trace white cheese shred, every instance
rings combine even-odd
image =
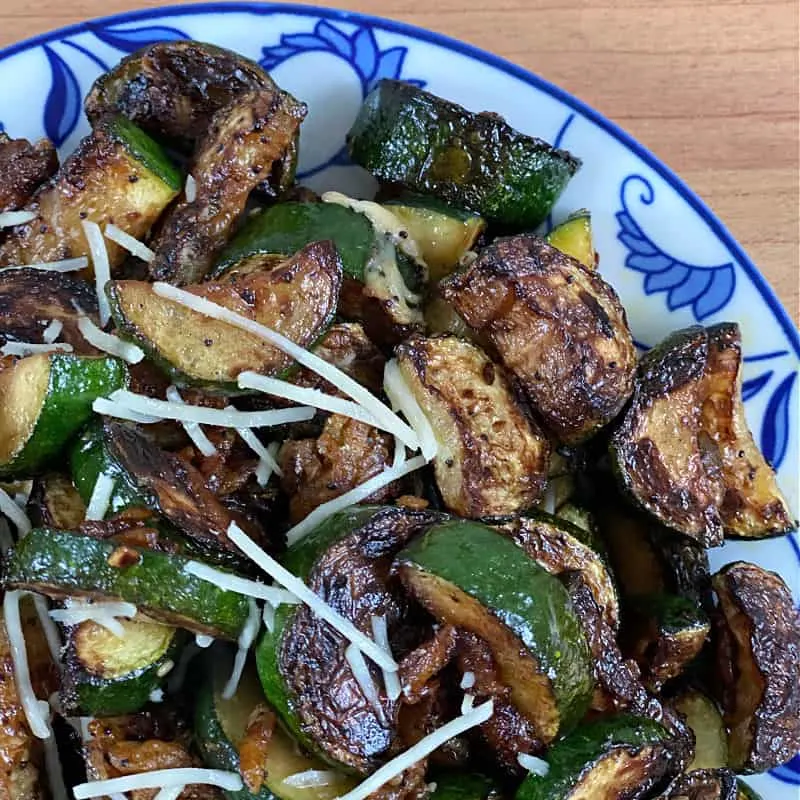
[[[155,282],[152,290],[158,295],[205,315],[225,322],[261,338],[325,379],[373,415],[380,426],[396,435],[415,452],[420,447],[415,432],[368,390],[344,372],[275,331],[209,300],[163,282]]]
[[[250,598],[248,618],[238,638],[238,649],[234,661],[232,673],[222,692],[223,699],[231,699],[237,691],[246,662],[249,651],[258,633],[261,620],[259,609],[254,599]]]
[[[206,457],[210,457],[216,454],[217,450],[215,446],[204,432],[199,424],[190,422],[181,424],[186,433],[202,455]],[[178,390],[173,384],[166,389],[166,397],[168,401],[179,404],[186,404]]]
[[[85,269],[89,266],[89,259],[84,256],[51,262],[40,262],[29,264],[23,264],[10,266],[0,269],[0,272],[25,269],[34,269],[43,271],[64,272],[70,272]]]
[[[268,602],[265,601],[262,613],[262,620],[267,630],[271,633],[274,631],[275,623],[275,607]]]
[[[156,688],[151,691],[148,698],[150,702],[157,703],[163,702],[164,698],[164,693],[162,689]]]
[[[49,614],[49,609],[46,598],[42,595],[38,594],[32,594],[33,602],[54,664],[59,667],[61,663],[61,655],[62,643],[60,634],[56,625]]]
[[[60,335],[63,329],[63,322],[58,319],[52,319],[45,328],[42,334],[42,339],[44,343],[49,344],[56,342]]]
[[[231,523],[228,529],[228,536],[237,547],[263,570],[305,604],[316,614],[334,628],[345,638],[354,644],[380,667],[390,671],[397,671],[398,666],[392,656],[359,630],[349,621],[327,604],[300,579],[287,570],[248,537],[235,523]]]
[[[20,538],[26,535],[32,528],[31,522],[26,514],[4,490],[0,487],[0,513],[7,517],[16,528]]]
[[[326,519],[341,510],[351,505],[359,503],[386,486],[412,472],[425,466],[426,462],[424,456],[416,456],[404,462],[400,466],[388,468],[345,493],[319,506],[300,522],[288,530],[286,534],[288,545],[295,544],[306,536],[309,532]]]
[[[125,636],[125,630],[118,618],[134,618],[138,610],[135,605],[127,602],[117,601],[108,601],[88,602],[69,597],[65,602],[65,607],[48,611],[50,618],[62,624],[69,626],[74,626],[90,620],[110,631],[114,635],[121,638]]]
[[[463,673],[463,675],[460,684],[460,688],[463,690],[469,690],[475,686],[475,676],[474,672],[467,671]]]
[[[98,349],[111,355],[122,359],[128,363],[137,364],[145,358],[145,352],[135,344],[124,341],[115,335],[105,332],[100,328],[86,315],[82,314],[78,319],[77,327],[87,342]]]
[[[394,437],[394,450],[392,468],[395,469],[399,468],[406,460],[406,454],[405,445],[396,437]]]
[[[336,783],[340,777],[334,770],[318,770],[310,769],[305,771],[292,774],[285,777],[282,781],[283,785],[294,788],[311,788],[328,786]]]
[[[30,211],[18,210],[20,211],[8,211],[0,213],[0,229],[12,227],[25,224],[34,220],[37,218],[37,214]]]
[[[256,473],[257,482],[262,486],[265,486],[270,476],[274,473],[281,477],[282,472],[275,458],[276,448],[272,451],[267,447],[265,447],[255,434],[247,429],[241,428],[236,431],[242,439],[254,453],[259,456],[259,463]]]
[[[18,590],[6,591],[3,601],[4,620],[10,648],[17,692],[31,732],[40,739],[46,739],[52,735],[48,718],[50,706],[37,700],[32,686],[24,635],[20,613],[19,603],[25,592]],[[45,705],[49,711],[44,711]]]
[[[282,588],[267,585],[220,570],[202,562],[190,561],[184,565],[184,572],[193,575],[222,589],[256,599],[264,600],[274,606],[283,604],[292,605],[301,603],[292,593]]]
[[[126,406],[118,402],[112,401],[106,398],[97,398],[93,403],[93,410],[97,413],[103,415],[131,421],[141,424],[152,424],[160,422],[163,418],[156,416],[138,413],[131,410]]]
[[[382,615],[372,615],[371,620],[371,626],[374,640],[378,646],[383,648],[387,653],[391,654],[391,648],[388,635],[386,617]],[[401,696],[401,685],[397,672],[383,670],[384,687],[390,700],[395,701]]]
[[[95,278],[95,286],[98,302],[100,324],[104,327],[110,318],[110,305],[105,293],[105,286],[111,279],[110,264],[107,250],[102,232],[98,224],[85,219],[82,224],[86,240],[89,247]]]
[[[264,458],[260,458],[255,472],[257,482],[262,486],[266,486],[272,474],[282,475],[282,471],[279,466],[277,461],[277,457],[281,444],[280,442],[271,442],[266,448],[269,459]],[[271,464],[275,465],[274,471]]]
[[[337,800],[364,800],[383,786],[432,753],[451,739],[487,721],[493,714],[493,701],[490,700],[472,709],[466,714],[461,715],[425,737],[412,747],[384,765],[360,784],[342,796]]]
[[[157,770],[79,784],[73,788],[74,800],[84,800],[120,792],[129,792],[142,789],[160,789],[192,785],[208,785],[217,787],[230,792],[240,791],[243,787],[242,778],[236,773],[219,770],[196,768],[174,768]]]
[[[68,353],[73,352],[73,348],[71,344],[58,342],[48,343],[34,343],[8,340],[0,349],[0,353],[5,356],[12,356],[25,357],[31,355],[42,353],[63,352]]]
[[[547,761],[532,755],[521,753],[516,757],[519,765],[532,774],[543,777],[548,774],[550,767]]]
[[[44,742],[43,746],[48,785],[50,790],[50,794],[51,800],[68,800],[69,796],[64,780],[63,771],[56,740],[54,736],[49,736]]]
[[[145,262],[150,263],[155,259],[155,252],[143,243],[114,224],[107,224],[105,228],[104,234],[106,238],[120,246],[134,256]]]
[[[403,412],[419,439],[422,453],[428,462],[435,457],[438,450],[438,446],[433,429],[427,417],[416,400],[402,375],[397,359],[392,359],[386,363],[384,373],[384,390],[394,409]]]
[[[98,476],[94,486],[87,506],[85,520],[103,520],[107,514],[115,485],[115,478],[111,475],[107,473],[100,473]]]
[[[387,722],[383,707],[381,703],[378,688],[370,672],[369,667],[363,655],[356,645],[350,644],[345,651],[345,657],[358,684],[365,698],[373,709],[379,722],[383,727],[387,727]]]
[[[197,195],[197,184],[195,178],[189,173],[186,178],[184,192],[186,201],[189,203],[195,202]]]
[[[183,785],[178,785],[178,786],[161,789],[153,798],[153,800],[177,800],[186,787]]]
[[[195,636],[195,642],[198,647],[202,649],[206,649],[212,645],[214,641],[214,637],[204,634],[197,633]]]
[[[460,709],[462,715],[467,713],[473,709],[475,701],[475,696],[470,694],[465,694],[462,700],[462,703]]]

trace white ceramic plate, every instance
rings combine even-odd
[[[582,206],[591,210],[602,275],[619,291],[638,343],[646,348],[670,331],[689,324],[734,320],[742,325],[745,357],[745,396],[749,421],[759,444],[775,466],[794,513],[798,514],[799,333],[755,265],[702,201],[670,170],[614,124],[549,82],[497,57],[446,37],[396,22],[326,9],[281,4],[212,3],[134,12],[61,29],[0,51],[0,126],[15,136],[51,138],[66,155],[89,129],[82,114],[82,100],[95,78],[125,55],[159,39],[193,38],[226,46],[262,63],[282,86],[309,104],[310,113],[302,128],[300,178],[314,188],[339,188],[354,194],[372,192],[371,178],[348,162],[343,149],[345,135],[365,94],[383,77],[408,79],[472,109],[499,111],[514,127],[569,149],[583,160],[583,167],[570,184],[553,215],[555,220]],[[800,540],[796,534],[758,543],[730,543],[711,554],[713,567],[741,557],[779,571],[800,598]],[[796,800],[800,795],[800,758],[785,766],[749,780],[766,800]]]

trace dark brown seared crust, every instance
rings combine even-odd
[[[85,520],[86,507],[68,475],[52,472],[34,479],[32,488],[25,511],[35,526],[66,530],[76,530]]]
[[[779,575],[747,562],[735,562],[724,567],[711,579],[718,598],[720,612],[715,621],[716,663],[725,721],[729,729],[730,764],[735,770],[761,772],[784,763],[800,749],[800,615],[794,605],[790,591]]]
[[[403,705],[415,705],[427,695],[429,683],[451,662],[455,655],[458,642],[458,630],[451,625],[446,624],[439,627],[432,637],[410,652],[399,664],[399,677],[403,693]]]
[[[723,499],[724,487],[716,447],[701,428],[705,370],[708,359],[708,332],[700,326],[694,326],[674,333],[642,358],[637,372],[634,396],[620,424],[612,436],[611,448],[612,460],[618,478],[631,498],[667,526],[694,538],[707,547],[721,545],[723,532],[719,509]]]
[[[669,800],[737,800],[737,780],[735,774],[729,769],[704,769],[691,771],[678,778],[669,795]]]
[[[240,95],[214,115],[207,133],[198,146],[191,169],[196,182],[196,198],[191,202],[184,199],[168,215],[154,245],[155,257],[149,267],[154,280],[164,280],[180,285],[200,282],[210,270],[245,208],[250,192],[269,176],[274,163],[282,158],[290,146],[306,113],[305,105],[275,88],[264,88]]]
[[[43,342],[42,335],[49,322],[56,319],[64,324],[58,340],[72,345],[76,353],[96,356],[99,351],[89,344],[77,328],[79,315],[74,306],[73,301],[97,324],[97,296],[95,290],[85,281],[73,275],[52,271],[32,269],[0,271],[0,345],[10,339],[38,343]]]
[[[58,168],[58,160],[55,148],[49,140],[44,139],[32,144],[24,139],[10,139],[7,135],[0,133],[0,212],[22,209],[38,187],[55,174]]]
[[[534,235],[522,235],[500,240],[486,248],[468,269],[440,282],[440,292],[469,324],[492,341],[508,369],[519,379],[542,422],[564,443],[576,443],[587,438],[617,416],[632,392],[636,358],[626,315],[615,292],[599,275]]]
[[[293,699],[293,707],[304,731],[328,757],[363,774],[373,771],[392,746],[396,736],[397,703],[390,701],[383,691],[380,671],[369,661],[368,665],[379,691],[384,720],[380,720],[360,689],[345,657],[348,641],[306,607],[298,607],[290,627],[283,636],[279,654],[279,665]],[[385,615],[391,635],[404,613],[405,607],[402,592],[396,578],[390,576],[391,559],[412,537],[441,519],[443,515],[425,511],[410,511],[395,507],[380,510],[362,527],[352,531],[328,548],[309,573],[307,584],[321,599],[347,618],[360,630],[371,636],[371,615]]]

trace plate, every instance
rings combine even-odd
[[[511,63],[460,42],[401,23],[335,10],[292,5],[245,3],[212,3],[139,11],[77,24],[0,50],[0,127],[14,136],[51,138],[64,156],[88,130],[81,103],[95,78],[125,55],[157,40],[194,38],[231,48],[263,64],[281,85],[310,106],[302,129],[299,179],[316,189],[336,188],[366,197],[374,188],[370,177],[348,162],[343,140],[362,100],[381,77],[407,80],[473,109],[499,111],[514,127],[573,151],[584,163],[553,211],[554,221],[581,206],[591,209],[601,272],[621,295],[638,345],[646,349],[672,330],[691,324],[735,320],[742,326],[745,367],[744,395],[749,423],[760,446],[775,467],[794,513],[798,513],[798,447],[800,443],[800,335],[761,273],[723,225],[678,176],[613,123],[561,89]],[[796,534],[756,543],[729,543],[710,554],[713,567],[741,558],[780,572],[800,599],[800,538]],[[768,800],[796,800],[800,783],[799,755],[790,764],[749,780]]]

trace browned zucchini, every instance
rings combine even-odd
[[[789,590],[779,575],[747,562],[733,562],[715,574],[712,581],[719,603],[719,613],[715,621],[715,653],[724,718],[729,731],[729,764],[736,770],[761,772],[788,761],[800,748],[800,618]]]
[[[497,241],[485,249],[471,266],[440,283],[442,296],[451,303],[468,324],[491,339],[506,366],[520,382],[544,424],[564,443],[576,443],[587,438],[616,417],[632,392],[635,367],[635,352],[625,313],[614,290],[593,271],[536,236],[522,235]]]
[[[220,321],[213,319],[154,293],[152,284],[142,281],[112,281],[108,288],[112,314],[121,335],[137,343],[180,384],[195,384],[231,390],[236,387],[236,376],[246,369],[266,374],[281,373],[292,364],[292,359],[259,337]],[[302,346],[307,347],[317,339],[330,322],[335,312],[341,283],[341,263],[334,247],[329,241],[310,244],[281,266],[272,270],[242,275],[232,272],[219,280],[188,287],[189,291],[270,327]]]
[[[28,515],[36,527],[47,527],[65,530],[74,530],[84,522],[86,515],[86,506],[69,477],[59,473],[48,473],[34,480],[27,506]]]
[[[15,210],[22,208],[38,187],[51,177],[58,170],[58,160],[55,148],[49,140],[44,139],[32,144],[24,139],[11,139],[7,134],[0,132],[0,212]]]
[[[669,796],[669,800],[737,800],[737,780],[735,775],[732,771],[725,769],[701,769],[688,772],[679,778],[674,785]]]
[[[417,335],[406,340],[396,351],[400,373],[406,386],[421,407],[432,427],[438,447],[434,463],[436,481],[446,507],[460,516],[476,518],[514,513],[535,503],[539,498],[545,485],[550,449],[549,442],[536,425],[527,419],[515,400],[511,387],[503,369],[497,366],[476,346],[452,336],[428,338]]]
[[[273,87],[254,90],[236,97],[214,115],[207,134],[198,146],[191,168],[196,184],[196,197],[190,201],[185,199],[171,210],[154,244],[155,257],[148,267],[153,278],[181,285],[195,283],[203,279],[211,269],[245,209],[249,195],[271,173],[274,164],[283,158],[294,140],[306,112],[305,105],[296,101],[292,96]]]
[[[727,732],[720,712],[716,704],[711,698],[696,690],[688,689],[671,700],[671,704],[685,719],[695,738],[695,748],[694,757],[687,770],[697,770],[715,769],[728,766]]]
[[[707,329],[709,340],[705,395],[702,410],[702,428],[718,446],[725,490],[720,510],[726,536],[757,538],[782,534],[796,527],[787,504],[778,486],[774,471],[764,458],[755,442],[747,424],[741,393],[742,375],[742,353],[740,328],[736,323],[723,323]]]

